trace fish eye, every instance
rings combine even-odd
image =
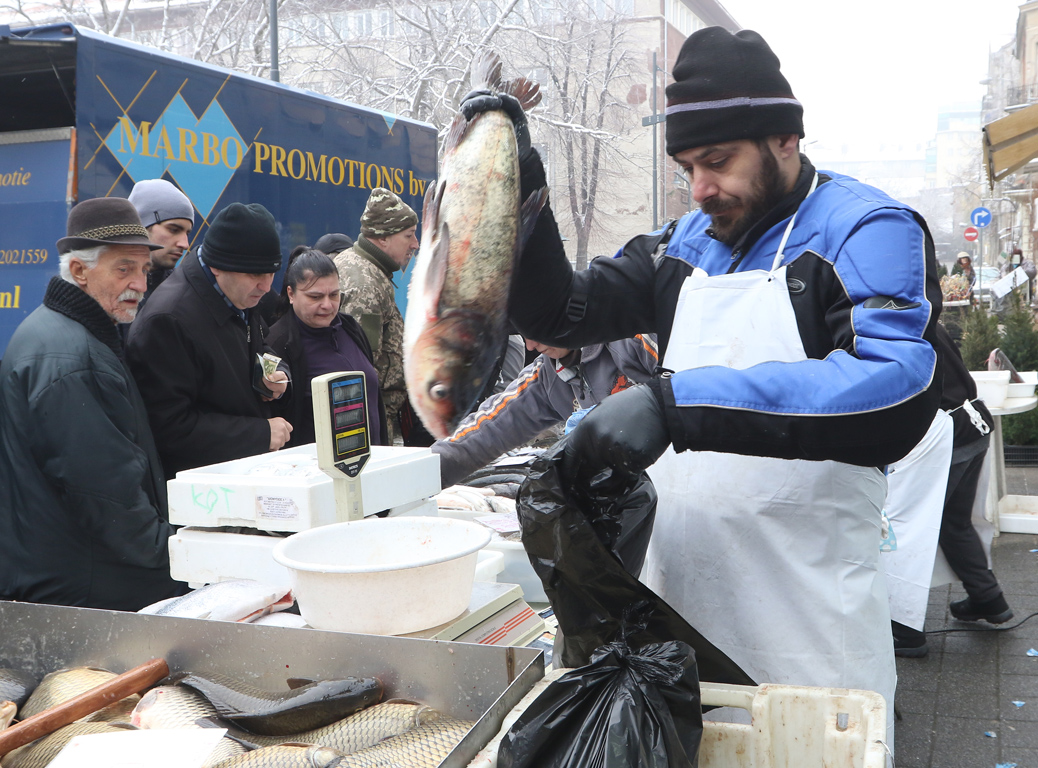
[[[430,396],[435,400],[442,400],[447,398],[450,392],[450,388],[445,384],[441,382],[435,382],[429,389]]]

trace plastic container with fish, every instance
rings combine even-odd
[[[416,632],[446,623],[461,614],[469,605],[478,551],[489,542],[492,532],[478,524],[436,517],[403,517],[354,521],[325,526],[294,534],[280,542],[272,551],[274,559],[291,571],[293,591],[301,614],[312,628],[386,635]]]

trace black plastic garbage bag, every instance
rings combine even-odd
[[[556,666],[579,667],[586,665],[597,649],[621,639],[620,628],[626,613],[639,619],[629,627],[628,646],[633,649],[678,640],[693,648],[700,681],[752,685],[756,683],[736,664],[700,634],[666,602],[636,578],[643,563],[655,513],[656,493],[650,479],[644,473],[634,487],[623,495],[611,497],[589,497],[579,501],[564,491],[558,470],[567,438],[563,438],[534,463],[516,501],[523,545],[551,603],[562,634],[562,643],[555,646]]]
[[[498,768],[634,768],[687,768],[695,765],[703,730],[698,681],[693,650],[681,641],[651,644],[633,652],[623,638],[598,649],[587,666],[567,673],[549,685],[522,714],[502,740],[498,754]]]

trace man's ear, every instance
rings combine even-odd
[[[799,154],[799,134],[793,133],[789,134],[776,135],[774,138],[773,149],[778,159],[783,160]]]
[[[76,284],[82,287],[86,285],[86,274],[89,270],[85,264],[77,258],[72,257],[68,264],[69,272]]]

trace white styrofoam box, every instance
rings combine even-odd
[[[504,560],[502,570],[498,575],[498,582],[509,584],[517,584],[522,587],[524,599],[529,603],[549,603],[540,579],[531,565],[527,554],[521,542],[505,540],[495,532],[485,550],[502,552]]]
[[[1038,385],[1038,371],[1022,371],[1018,373],[1022,379],[1022,383],[1009,383],[1007,389],[1007,398],[1032,397],[1035,393],[1036,385]]]
[[[983,400],[989,408],[998,408],[1002,406],[1007,396],[1010,375],[1010,371],[971,371],[970,374],[977,386],[978,397]]]
[[[289,585],[292,579],[288,569],[274,561],[270,551],[283,538],[274,536],[228,533],[197,528],[185,527],[169,538],[170,570],[173,579],[194,584],[205,584],[234,579],[251,579],[273,585]]]
[[[498,575],[504,570],[504,556],[502,552],[489,550],[485,548],[479,551],[475,572],[474,582],[498,582]]]
[[[170,520],[173,524],[205,527],[246,526],[270,531],[297,532],[341,521],[337,518],[332,479],[318,469],[315,443],[184,471],[167,483]],[[426,448],[372,446],[371,456],[356,481],[359,485],[365,516],[415,503],[440,491],[439,457]]]

